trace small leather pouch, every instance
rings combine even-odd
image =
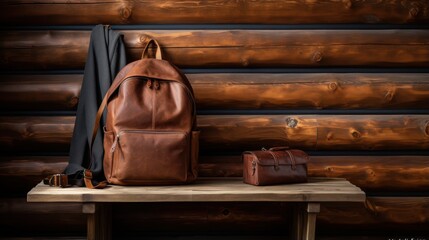
[[[298,183],[307,182],[307,166],[308,156],[305,152],[300,150],[290,149],[287,147],[274,147],[267,150],[263,148],[261,151],[247,151],[242,153],[243,163],[243,177],[244,183],[255,185],[269,185],[293,183]]]

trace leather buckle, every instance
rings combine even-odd
[[[68,182],[68,178],[66,174],[55,174],[50,177],[48,182],[49,184],[49,186],[53,186],[65,188],[65,187],[69,186]]]
[[[83,177],[86,179],[92,179],[92,172],[90,170],[86,169],[83,171]]]

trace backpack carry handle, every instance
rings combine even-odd
[[[162,53],[161,48],[157,40],[154,39],[149,37],[149,39],[147,43],[144,48],[144,49],[142,53],[142,59],[147,58],[148,54],[148,50],[151,43],[154,43],[156,46],[156,59],[160,60],[164,59],[162,57]]]

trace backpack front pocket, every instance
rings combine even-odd
[[[185,182],[187,177],[187,172],[190,155],[190,137],[186,132],[168,131],[134,130],[122,130],[116,137],[113,145],[115,154],[113,156],[113,168],[112,183],[117,184],[131,184],[135,185],[146,184],[171,184]]]

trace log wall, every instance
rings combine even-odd
[[[166,58],[182,68],[191,82],[197,98],[198,126],[201,130],[200,177],[242,177],[241,151],[277,145],[288,145],[308,151],[310,155],[309,176],[344,177],[368,193],[366,204],[323,204],[318,221],[318,236],[325,239],[357,238],[371,239],[375,237],[388,238],[429,236],[429,42],[429,1],[421,0],[271,1],[209,1],[132,0],[119,1],[39,0],[5,0],[0,3],[0,171],[0,215],[5,217],[0,218],[0,237],[47,237],[82,236],[85,232],[85,223],[80,204],[30,204],[25,202],[25,194],[46,175],[59,172],[66,166],[91,29],[96,24],[111,24],[113,29],[123,32],[129,61],[139,59],[146,36],[156,37],[163,47]],[[115,236],[167,235],[241,235],[245,232],[262,237],[287,234],[282,230],[290,221],[290,205],[278,203],[199,203],[195,204],[125,204],[114,207]]]

